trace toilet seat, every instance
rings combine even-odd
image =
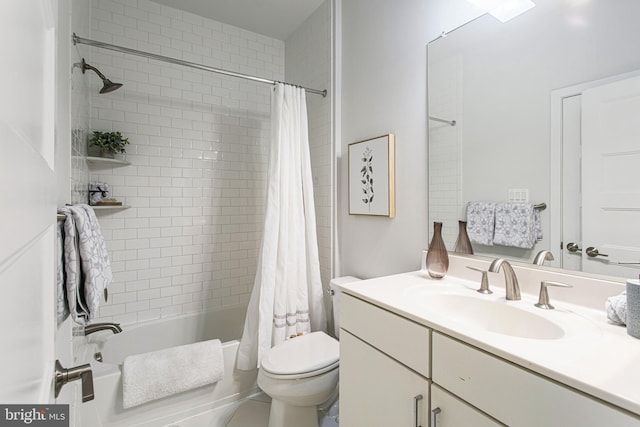
[[[281,379],[296,379],[312,377],[336,369],[339,365],[339,342],[323,332],[319,331],[303,335],[286,341],[273,347],[262,357],[261,368],[264,374],[272,378]]]

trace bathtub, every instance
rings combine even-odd
[[[235,401],[258,391],[256,381],[257,371],[239,371],[235,369],[236,354],[245,317],[246,307],[233,308],[142,323],[124,328],[123,332],[115,335],[108,331],[100,331],[89,336],[82,345],[81,358],[92,364],[95,399],[80,406],[78,417],[82,426],[122,427],[126,426],[153,427],[165,425]],[[149,402],[133,408],[124,409],[122,403],[122,385],[121,376],[123,359],[128,356],[206,340],[219,338],[223,343],[225,377],[217,383]],[[95,353],[100,353],[102,361],[94,360]]]

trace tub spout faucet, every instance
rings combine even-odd
[[[488,271],[496,273],[500,272],[500,267],[504,272],[505,279],[506,297],[507,300],[520,300],[521,298],[519,286],[517,278],[515,273],[512,267],[509,262],[502,258],[496,258],[491,264]]]
[[[106,323],[97,323],[85,326],[84,333],[85,336],[99,331],[105,330],[109,330],[116,334],[122,332],[122,327],[121,329],[120,324],[116,323],[104,322]]]
[[[538,265],[543,265],[545,261],[551,261],[555,260],[553,255],[550,251],[546,250],[542,250],[537,253],[535,257],[534,256],[533,264]]]

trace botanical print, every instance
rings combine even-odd
[[[369,213],[371,209],[371,204],[374,198],[373,177],[373,150],[368,145],[364,150],[362,159],[363,165],[361,172],[362,177],[361,182],[363,185],[362,189],[364,194],[362,198],[363,203],[368,206]]]
[[[394,138],[393,133],[349,144],[348,156],[349,215],[364,215],[383,216],[393,218],[395,214],[394,193],[394,174],[393,170],[394,158]]]

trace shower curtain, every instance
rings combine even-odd
[[[315,212],[308,135],[305,89],[279,83],[273,87],[271,99],[271,144],[267,183],[267,194],[263,237],[256,275],[238,353],[237,365],[239,369],[250,370],[259,367],[260,360],[265,351],[294,334],[326,329],[316,231]]]

